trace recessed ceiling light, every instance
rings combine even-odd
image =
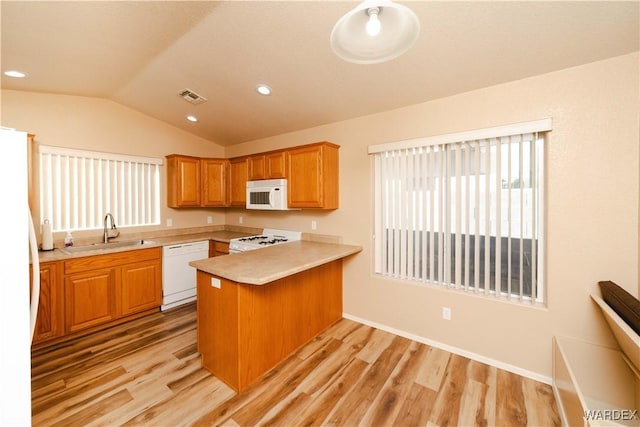
[[[192,115],[187,115],[189,116],[185,116],[187,117],[185,118],[191,122],[195,122],[194,123],[198,121],[198,118]]]
[[[26,74],[22,72],[15,70],[9,70],[4,72],[5,75],[10,77],[21,78],[26,77]]]
[[[263,84],[258,84],[256,87],[257,92],[261,94],[262,95],[269,95],[272,93],[272,89],[267,85]]]

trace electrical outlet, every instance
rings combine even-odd
[[[451,320],[451,309],[448,307],[443,307],[442,310],[442,318],[446,320]]]
[[[243,224],[243,216],[239,216],[239,220],[238,218],[239,224]]]
[[[167,218],[166,221],[166,226],[169,227],[173,226],[173,222],[171,218]]]
[[[212,224],[213,222],[212,216],[207,216],[207,224]]]
[[[212,277],[211,280],[211,285],[212,287],[220,289],[221,287],[221,283],[220,279]]]
[[[311,228],[312,230],[316,230],[317,228],[317,222],[314,220],[312,220],[311,223]]]

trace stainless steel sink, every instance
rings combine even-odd
[[[139,240],[119,241],[115,241],[106,243],[100,242],[87,245],[76,246],[72,246],[60,248],[61,251],[68,254],[74,254],[86,252],[100,251],[114,249],[130,248],[133,249],[155,244],[157,242],[150,240],[145,240],[137,239]]]

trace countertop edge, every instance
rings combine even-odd
[[[139,239],[154,243],[128,247],[130,246],[102,249],[90,250],[74,253],[65,253],[60,247],[50,251],[39,251],[39,259],[40,263],[47,262],[63,261],[81,257],[96,256],[119,252],[132,251],[167,246],[177,244],[188,243],[202,241],[215,241],[227,243],[233,238],[248,236],[252,234],[223,230],[191,234],[157,237],[158,238]]]
[[[336,260],[350,256],[362,251],[362,246],[328,243],[323,243],[303,241],[231,255],[228,257],[212,258],[194,261],[188,263],[193,267],[206,273],[239,283],[260,286]],[[257,274],[245,274],[242,269],[234,268],[237,263],[249,263],[254,267],[251,271],[261,271]],[[267,264],[275,257],[282,258],[282,267],[277,269]],[[297,261],[295,254],[299,255],[306,249],[309,254],[301,261]],[[313,251],[321,247],[323,253],[314,258]]]

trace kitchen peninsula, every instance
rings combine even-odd
[[[235,390],[242,391],[302,345],[342,317],[342,258],[362,251],[360,246],[313,242],[304,240],[232,255],[189,262],[197,271],[197,294],[198,350],[202,355],[202,365]]]

